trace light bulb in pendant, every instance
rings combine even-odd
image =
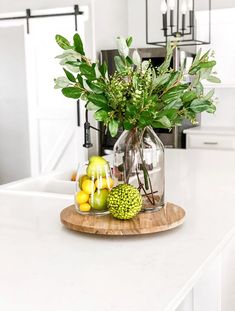
[[[188,0],[188,7],[189,11],[193,11],[193,0]]]
[[[184,0],[182,4],[181,9],[182,14],[186,14],[187,10],[187,5],[185,0]]]
[[[168,3],[168,7],[171,9],[169,10],[174,10],[175,6],[175,0],[169,0]]]
[[[163,0],[161,3],[161,12],[162,14],[166,14],[167,10],[167,5],[165,1],[166,0]]]

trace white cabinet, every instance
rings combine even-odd
[[[235,150],[235,128],[216,128],[210,127],[206,128],[196,127],[194,128],[188,129],[183,132],[186,134],[186,148],[189,149],[207,149],[228,150]]]

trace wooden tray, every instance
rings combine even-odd
[[[176,227],[180,225],[184,222],[185,218],[185,211],[180,207],[171,203],[167,203],[160,211],[152,212],[139,213],[136,217],[130,220],[118,220],[109,215],[101,216],[97,216],[81,215],[76,212],[74,205],[68,207],[63,210],[60,215],[61,221],[67,228],[76,231],[93,234],[106,235],[134,235],[154,233],[169,230]]]

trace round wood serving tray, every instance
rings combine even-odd
[[[97,216],[81,215],[76,212],[74,205],[68,207],[63,210],[60,215],[61,221],[67,228],[76,231],[93,234],[106,235],[134,235],[154,233],[169,230],[176,227],[180,225],[184,222],[185,218],[185,213],[184,209],[174,204],[170,203],[166,203],[164,207],[158,211],[154,212],[146,212],[140,213],[134,218],[130,220],[118,220],[109,215],[101,216]]]

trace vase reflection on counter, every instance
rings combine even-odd
[[[165,186],[164,167],[164,147],[162,143],[151,127],[146,127],[142,129],[134,128],[133,129],[124,131],[114,146],[114,164],[113,175],[119,183],[126,183],[135,186],[140,192],[143,197],[143,211],[156,211],[164,205],[164,190]]]

